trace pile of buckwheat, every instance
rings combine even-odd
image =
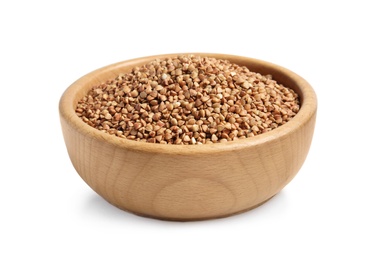
[[[173,58],[158,59],[142,66],[133,68],[128,72],[91,89],[87,95],[80,100],[76,108],[76,114],[87,124],[101,131],[115,136],[132,140],[164,144],[204,144],[224,142],[251,137],[267,132],[289,121],[299,110],[299,100],[297,95],[294,91],[279,84],[269,75],[263,75],[250,71],[245,67],[233,64],[228,61],[209,57],[202,57],[191,55],[186,55]]]

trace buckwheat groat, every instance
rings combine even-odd
[[[164,144],[205,144],[232,141],[242,138],[249,138],[276,128],[288,122],[299,110],[299,99],[295,92],[272,79],[271,75],[263,75],[250,71],[245,67],[223,60],[213,58],[188,55],[153,61],[140,67],[136,67],[124,74],[93,88],[78,104],[76,110],[77,115],[87,124],[101,131],[115,136],[132,140]]]

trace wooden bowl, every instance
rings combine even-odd
[[[195,53],[195,55],[215,57],[229,60],[234,63],[247,66],[251,71],[273,75],[274,79],[297,92],[300,97],[301,109],[291,121],[269,132],[253,137],[224,143],[184,146],[165,144],[153,144],[127,140],[104,133],[85,124],[75,113],[76,104],[92,87],[108,79],[112,79],[132,67],[144,64],[156,58],[177,56],[179,54],[170,54],[139,58],[110,65],[94,71],[82,77],[72,84],[62,95],[59,106],[62,129],[68,153],[76,171],[90,187],[107,201],[121,209],[149,217],[171,220],[198,220],[223,217],[249,210],[258,206],[270,199],[292,180],[302,165],[309,150],[314,130],[317,105],[315,92],[304,79],[287,69],[264,61],[245,57],[220,54]]]

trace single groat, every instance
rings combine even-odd
[[[247,67],[238,65],[227,60],[191,55],[180,55],[173,58],[156,59],[146,64],[132,68],[127,72],[93,87],[77,104],[76,113],[85,123],[103,132],[131,140],[165,144],[204,144],[231,141],[255,136],[272,130],[288,122],[299,111],[300,105],[297,93],[272,79],[272,75],[263,75],[254,71],[250,71]]]

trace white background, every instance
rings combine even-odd
[[[349,259],[382,259],[382,229],[381,132],[382,16],[379,1],[183,1],[147,1],[1,1],[0,6],[0,129],[1,133],[0,204],[0,259]],[[280,193],[266,204],[252,211],[224,219],[186,223],[168,222],[143,218],[119,210],[105,202],[86,185],[74,170],[67,154],[59,123],[58,102],[61,95],[70,84],[83,75],[105,65],[137,57],[175,52],[210,52],[234,54],[266,60],[288,68],[304,77],[317,92],[319,106],[315,135],[307,160],[295,179]]]

